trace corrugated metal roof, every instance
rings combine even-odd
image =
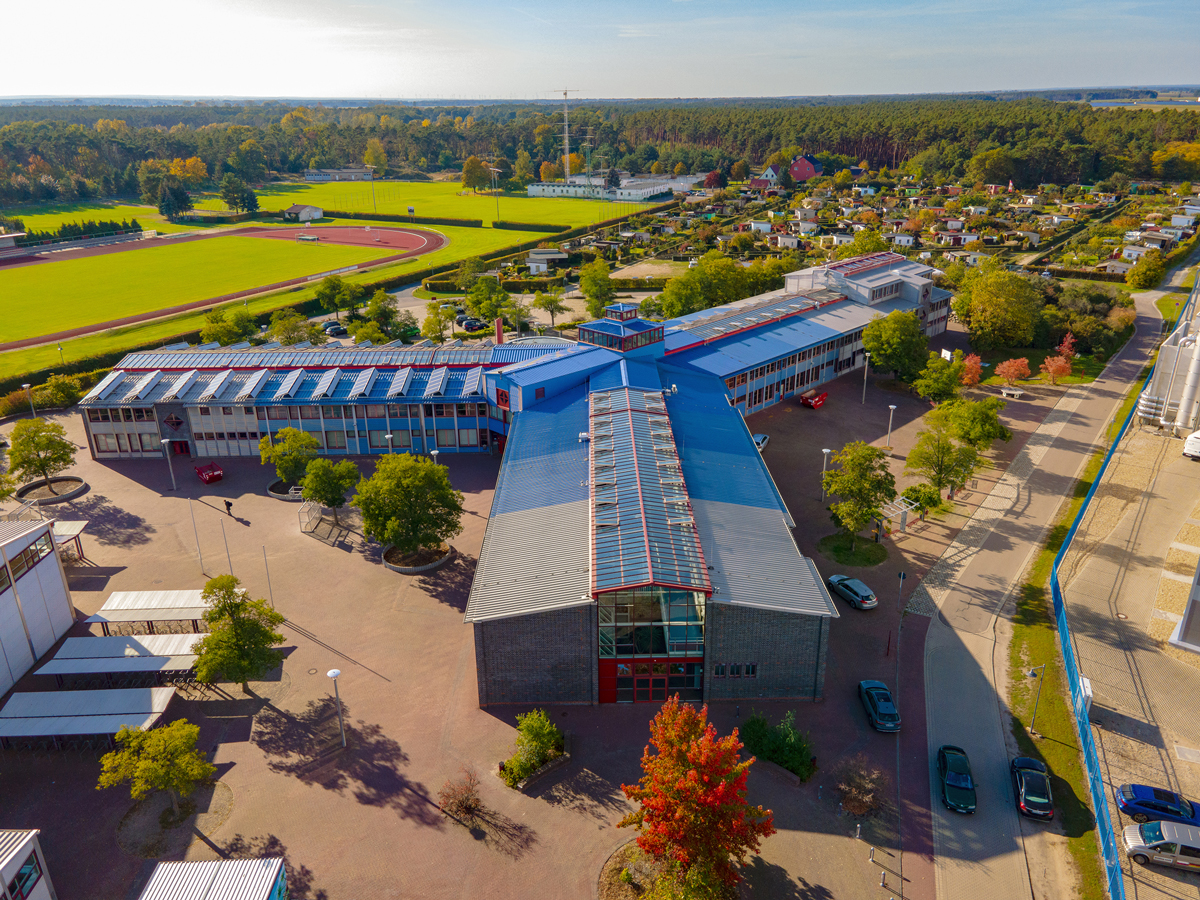
[[[4,546],[50,525],[48,521],[0,521],[0,546]]]
[[[514,385],[522,386],[546,382],[553,379],[579,376],[580,382],[591,373],[622,358],[620,353],[604,348],[595,347],[588,345],[579,345],[588,348],[584,350],[573,349],[549,355],[545,358],[527,361],[519,365],[510,366],[502,371],[503,376]]]
[[[184,655],[192,653],[193,645],[202,636],[197,634],[168,634],[164,635],[118,636],[99,636],[67,638],[55,655],[55,659],[64,659]]]
[[[669,419],[661,393],[624,388],[592,393],[589,398],[590,468],[592,491],[592,587],[595,592],[649,584],[707,591],[710,587]]]
[[[139,688],[68,691],[43,691],[14,693],[0,712],[0,719],[108,715],[132,713],[161,713],[166,709],[174,692],[174,687]]]
[[[588,431],[586,390],[581,386],[553,397],[520,413],[515,419],[507,442],[491,510],[493,516],[575,501],[585,501],[588,497],[588,444],[579,440],[579,434]],[[533,539],[534,535],[526,534],[526,539]]]
[[[238,351],[228,347],[203,351],[198,349],[142,351],[131,353],[122,359],[119,368],[126,370],[185,370],[194,368],[207,371],[229,368],[239,369],[286,368],[304,367],[309,369],[446,365],[454,366],[503,365],[552,353],[557,346],[531,345],[504,345],[489,347],[399,348],[390,346],[366,347],[360,345],[345,348],[321,347],[304,348],[292,347],[269,349],[260,346]]]
[[[158,863],[138,900],[268,900],[272,894],[272,889],[281,876],[284,864],[282,857],[257,859],[232,859],[205,861]]]
[[[64,737],[88,735],[115,734],[125,727],[144,730],[152,727],[161,719],[162,713],[131,712],[111,715],[87,715],[23,718],[0,718],[0,737],[10,738],[19,737]]]
[[[0,868],[4,868],[17,856],[22,854],[27,855],[35,837],[41,832],[36,829],[0,829]],[[22,862],[25,856],[21,856]]]
[[[814,564],[798,550],[789,528],[778,510],[707,500],[693,499],[696,522],[714,592],[711,601],[798,614],[838,617],[838,613]]]

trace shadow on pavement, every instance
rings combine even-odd
[[[606,821],[617,816],[623,816],[630,808],[619,785],[587,768],[581,768],[570,772],[557,780],[536,788],[529,794],[541,800],[569,811],[583,813],[601,821]]]
[[[347,747],[341,746],[337,706],[332,696],[308,702],[303,712],[291,713],[268,703],[257,715],[251,740],[268,758],[268,766],[273,772],[293,776],[304,782],[341,794],[348,791],[360,804],[395,809],[402,817],[439,830],[445,824],[440,809],[422,784],[411,780],[400,771],[410,760],[399,743],[384,734],[380,726],[352,720],[349,707],[342,702]]]
[[[315,888],[313,884],[313,873],[304,865],[297,866],[288,856],[287,848],[279,838],[272,834],[247,839],[239,833],[222,846],[215,848],[222,857],[228,859],[282,858],[287,872],[288,896],[293,900],[326,900],[328,895],[325,890]]]
[[[755,856],[740,868],[740,872],[745,880],[741,890],[741,897],[768,897],[774,900],[833,900],[834,895],[831,890],[820,884],[810,883],[800,876],[793,879],[783,867],[767,862],[760,856]]]
[[[422,591],[435,600],[448,606],[461,613],[465,611],[477,563],[476,559],[455,553],[453,558],[426,576],[419,578],[417,584]]]
[[[470,831],[473,837],[489,847],[514,859],[520,858],[538,842],[537,833],[529,826],[516,822],[498,811],[486,807],[475,815]]]
[[[108,545],[142,545],[150,542],[150,536],[157,530],[141,517],[115,505],[103,494],[91,494],[79,500],[67,502],[72,514],[89,521],[86,534],[96,539],[98,543]]]

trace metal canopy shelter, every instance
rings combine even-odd
[[[201,590],[113,592],[97,614],[88,617],[85,621],[90,624],[101,623],[105,635],[109,636],[109,623],[132,622],[145,622],[149,634],[154,635],[154,622],[175,621],[190,621],[194,630],[199,631],[199,624],[208,608],[203,602]]]

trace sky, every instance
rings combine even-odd
[[[195,0],[148,5],[142,0],[56,0],[51,18],[39,3],[13,3],[5,6],[4,75],[0,96],[58,96],[313,97],[509,99],[548,98],[568,87],[580,98],[776,96],[915,93],[1200,83],[1200,21],[1195,0],[1013,0],[1001,4],[966,0],[844,0],[838,5],[807,0],[453,0]]]

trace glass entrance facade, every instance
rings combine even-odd
[[[683,700],[702,700],[704,660],[704,633],[706,596],[703,592],[649,586],[641,588],[600,593],[597,597],[599,629],[599,702],[661,702],[677,692]]]

